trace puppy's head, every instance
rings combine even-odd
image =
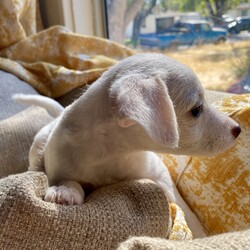
[[[112,107],[115,107],[115,113],[119,125],[127,133],[132,135],[130,143],[137,144],[138,148],[155,151],[169,153],[195,155],[210,155],[222,152],[232,146],[240,132],[240,128],[237,123],[230,118],[208,105],[204,98],[204,91],[199,81],[193,72],[187,67],[169,58],[160,54],[140,54],[127,59],[113,68],[111,71],[113,82],[110,88],[110,97],[112,100]]]
[[[217,111],[210,105],[206,101],[204,97],[204,91],[198,79],[190,69],[180,64],[181,75],[178,71],[170,76],[166,82],[172,102],[173,102],[175,109],[179,131],[179,141],[178,148],[171,153],[194,155],[208,156],[220,153],[231,147],[234,143],[241,131],[239,125],[232,119],[221,112]]]

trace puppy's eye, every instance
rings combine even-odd
[[[198,106],[192,109],[191,112],[194,117],[198,118],[202,112],[203,108],[203,106],[201,105],[199,106]]]

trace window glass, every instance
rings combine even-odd
[[[201,31],[205,32],[209,31],[213,31],[212,30],[209,24],[203,24],[199,25],[201,26],[200,30],[201,28]]]
[[[243,26],[240,22],[244,19],[250,20],[250,0],[243,1],[241,0],[227,1],[221,0],[160,0],[106,0],[106,7],[109,39],[118,42],[142,52],[156,52],[163,53],[189,66],[198,76],[203,86],[207,89],[237,93],[250,92],[250,27],[250,23]]]

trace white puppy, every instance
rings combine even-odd
[[[44,169],[48,177],[50,186],[45,196],[46,201],[69,205],[80,204],[84,201],[84,187],[89,184],[94,188],[129,179],[149,178],[159,184],[165,191],[170,201],[177,203],[185,211],[187,222],[196,238],[204,235],[201,225],[179,194],[162,160],[153,152],[195,155],[210,155],[222,152],[232,146],[241,129],[236,122],[209,106],[204,99],[204,92],[197,78],[189,68],[161,54],[140,54],[128,58],[111,68],[92,84],[82,96],[72,104],[64,109],[57,103],[49,98],[38,96],[25,96],[19,95],[15,97],[19,102],[36,104],[44,107],[58,118],[41,130],[36,136],[30,152],[30,170],[39,170]]]

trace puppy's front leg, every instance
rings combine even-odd
[[[85,196],[84,191],[80,184],[74,181],[69,180],[65,180],[60,182],[58,186],[52,186],[47,189],[44,200],[49,202],[61,204],[66,205],[79,205],[83,203],[84,199]]]
[[[168,170],[166,170],[160,179],[156,180],[157,183],[163,188],[167,195],[170,201],[176,203],[183,211],[185,215],[185,218],[189,227],[191,230],[194,238],[199,238],[204,237],[207,235],[205,233],[202,225],[197,217],[191,210],[182,197],[179,193],[174,183],[169,175]]]
[[[194,238],[198,238],[206,236],[206,235],[202,226],[196,215],[193,213],[180,194],[175,184],[172,179],[168,170],[163,162],[156,154],[152,154],[151,157],[151,166],[155,165],[154,166],[154,173],[151,177],[157,184],[161,186],[164,191],[166,192],[168,199],[172,202],[176,203],[183,211],[184,212],[187,223],[193,234]]]
[[[37,133],[35,137],[29,153],[29,170],[32,171],[44,171],[44,154],[45,148],[48,138],[55,123],[55,121],[52,122],[44,127]]]

